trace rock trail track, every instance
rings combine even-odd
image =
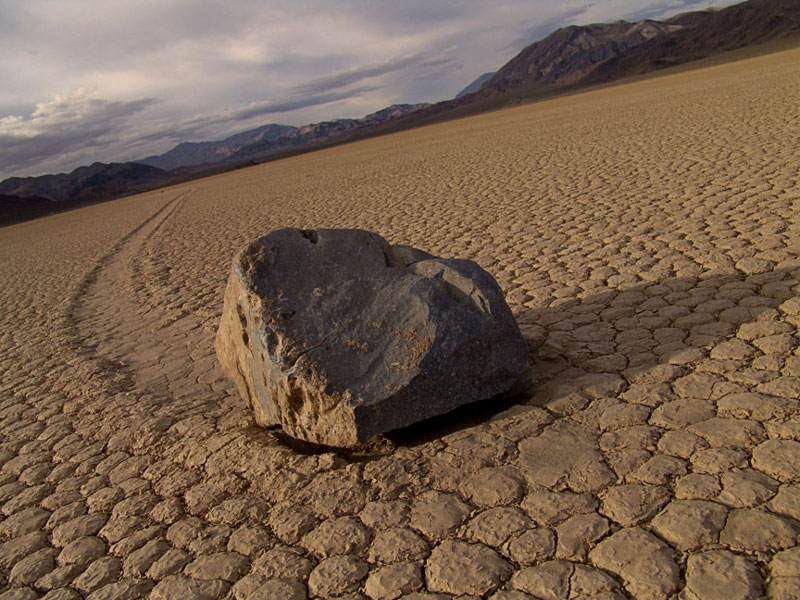
[[[799,49],[621,85],[334,148],[0,229],[0,599],[229,598],[238,600],[327,598],[416,599],[697,599],[800,598],[800,178]],[[530,391],[487,412],[440,419],[347,454],[290,445],[276,431],[260,429],[215,362],[213,342],[230,260],[246,241],[279,227],[363,227],[441,255],[473,258],[498,279],[534,352]]]

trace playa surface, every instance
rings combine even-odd
[[[787,598],[800,596],[800,259],[800,112],[800,49],[583,93],[338,147],[0,229],[0,599],[17,598],[398,598],[669,598]],[[216,364],[213,343],[231,258],[249,239],[285,227],[360,227],[443,256],[471,258],[493,274],[503,288],[534,354],[531,394],[387,437],[351,456],[289,444],[277,431],[260,429]]]

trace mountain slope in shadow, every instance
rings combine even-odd
[[[491,90],[516,96],[535,93],[554,87],[585,85],[616,80],[769,41],[800,36],[800,4],[794,0],[751,0],[726,8],[683,13],[665,21],[644,20],[634,23],[620,21],[613,23],[566,27],[527,47],[505,65],[479,89],[485,92]]]

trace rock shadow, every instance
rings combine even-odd
[[[554,409],[555,414],[564,414],[564,402],[590,402],[593,398],[616,397],[636,382],[651,382],[665,378],[669,380],[698,371],[726,380],[753,386],[767,384],[776,372],[752,367],[753,359],[766,353],[751,345],[762,330],[768,331],[776,326],[757,327],[748,324],[786,321],[778,306],[796,295],[791,289],[798,284],[797,270],[787,268],[756,274],[712,274],[696,277],[677,277],[656,282],[644,282],[623,288],[584,292],[580,297],[557,299],[545,307],[516,311],[515,316],[531,349],[531,362],[524,389],[512,396],[483,400],[382,436],[394,446],[415,446],[455,432],[524,412],[531,407]],[[716,348],[740,332],[742,326],[744,345],[733,348]]]
[[[553,300],[549,306],[514,312],[531,352],[531,362],[512,393],[464,405],[447,413],[378,436],[369,442],[351,449],[331,448],[297,440],[276,429],[272,430],[278,442],[305,456],[332,452],[350,462],[367,462],[390,454],[399,448],[418,446],[453,433],[517,415],[535,407],[549,409],[559,416],[581,408],[595,398],[619,396],[632,384],[679,377],[697,371],[752,385],[766,384],[771,372],[751,368],[752,359],[764,353],[756,347],[718,350],[714,348],[736,335],[741,327],[761,322],[786,322],[777,307],[796,295],[791,288],[799,283],[794,269],[781,269],[759,274],[713,274],[697,277],[678,277],[655,282],[644,282],[626,287],[585,292],[579,297]],[[743,341],[758,335],[759,328],[750,327]]]

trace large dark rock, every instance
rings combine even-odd
[[[495,280],[470,260],[436,258],[407,246],[390,246],[381,236],[366,231],[326,229],[312,230],[280,229],[252,242],[234,261],[225,296],[223,313],[215,345],[222,367],[254,410],[256,421],[263,426],[279,425],[292,437],[330,446],[352,446],[379,434],[449,411],[459,406],[508,391],[528,361],[528,348]]]

